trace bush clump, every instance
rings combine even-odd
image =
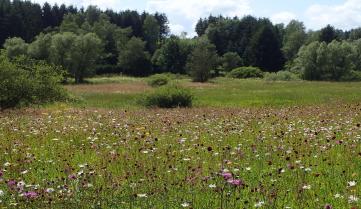
[[[59,70],[54,67],[38,61],[30,60],[24,57],[15,59],[11,61],[2,54],[0,58],[0,109],[4,109],[21,106],[24,106],[32,104],[40,104],[67,99],[67,94],[60,84],[63,78]]]
[[[177,85],[167,85],[159,88],[154,91],[154,92],[147,95],[141,100],[144,106],[149,107],[169,108],[186,107],[191,107],[192,105],[193,96],[189,90],[185,88],[181,87]]]
[[[296,74],[289,71],[278,71],[280,72],[272,73],[266,73],[264,77],[265,80],[268,81],[291,81],[300,80],[300,79],[299,75]]]
[[[351,71],[345,75],[341,77],[340,81],[344,81],[344,82],[348,81],[353,82],[361,81],[361,71],[352,71],[354,70]]]
[[[168,75],[162,74],[157,74],[153,75],[149,77],[147,82],[149,86],[156,87],[163,86],[168,84],[170,80],[170,77]]]
[[[255,67],[240,67],[235,69],[234,69],[230,72],[229,72],[227,76],[233,78],[243,79],[250,78],[261,78],[263,77],[263,73],[259,68]]]

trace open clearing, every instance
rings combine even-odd
[[[83,96],[83,101],[65,105],[59,104],[46,107],[8,111],[0,114],[0,163],[0,174],[1,206],[12,208],[204,208],[317,208],[323,208],[327,203],[336,208],[359,208],[361,193],[361,115],[360,94],[361,84],[294,82],[267,83],[263,81],[218,79],[210,86],[191,88],[197,99],[194,109],[146,109],[131,105],[141,93],[101,93],[94,90],[101,86],[112,85],[117,83],[103,83],[77,87],[85,91],[73,91],[76,95]],[[137,80],[119,85],[145,85]],[[91,106],[82,109],[83,104]],[[190,81],[182,80],[185,85]]]

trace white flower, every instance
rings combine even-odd
[[[25,174],[28,173],[28,170],[25,170],[21,172],[21,174]]]
[[[137,194],[138,197],[145,198],[147,197],[147,194]]]
[[[246,169],[247,171],[251,171],[251,167],[247,167]]]
[[[307,172],[309,172],[313,169],[309,168],[306,168],[304,170]]]
[[[342,196],[338,193],[333,196],[336,198],[342,198]]]
[[[352,187],[356,186],[357,182],[356,184],[356,181],[349,181],[348,183],[348,187]]]
[[[11,165],[11,163],[7,162],[5,164],[4,162],[4,167],[7,167]]]
[[[55,191],[53,188],[47,188],[46,191],[47,193],[51,193]]]
[[[302,189],[307,190],[311,189],[311,185],[304,185],[302,188]]]
[[[89,183],[87,185],[88,188],[93,187],[93,184]]]
[[[256,209],[257,208],[261,207],[266,203],[263,201],[259,201],[259,202],[255,204]]]
[[[188,207],[189,207],[189,203],[185,202],[180,205],[185,208]]]
[[[215,184],[211,184],[210,183],[209,188],[216,188],[216,185]]]
[[[4,191],[2,190],[0,190],[0,196],[4,196]]]
[[[349,197],[349,203],[351,203],[358,202],[359,198],[353,195],[352,195],[350,196]]]

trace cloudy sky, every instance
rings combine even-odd
[[[206,17],[210,14],[216,15],[221,14],[225,16],[237,16],[241,17],[250,14],[259,17],[268,17],[275,23],[287,23],[292,19],[297,19],[303,21],[308,29],[318,29],[329,23],[338,28],[344,29],[348,29],[361,26],[361,0],[31,0],[40,3],[47,1],[52,4],[57,3],[64,3],[68,5],[82,6],[95,5],[103,9],[110,8],[117,11],[128,9],[134,9],[140,11],[145,10],[151,12],[157,11],[166,13],[169,19],[172,33],[177,34],[185,30],[189,35],[194,35],[194,25],[200,17]]]

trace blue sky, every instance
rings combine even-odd
[[[348,29],[361,26],[361,0],[176,0],[48,0],[48,2],[54,4],[55,2],[75,5],[79,7],[81,6],[96,5],[103,9],[109,8],[116,10],[135,9],[139,11],[145,10],[151,12],[157,11],[166,13],[169,19],[172,33],[178,34],[183,31],[187,32],[190,36],[194,35],[194,25],[200,17],[205,17],[211,14],[216,15],[221,14],[225,16],[243,16],[249,14],[259,17],[267,17],[276,23],[283,23],[287,24],[291,19],[297,19],[303,21],[308,29],[318,29],[323,27],[328,23],[342,29]],[[32,0],[41,3],[47,0]]]

